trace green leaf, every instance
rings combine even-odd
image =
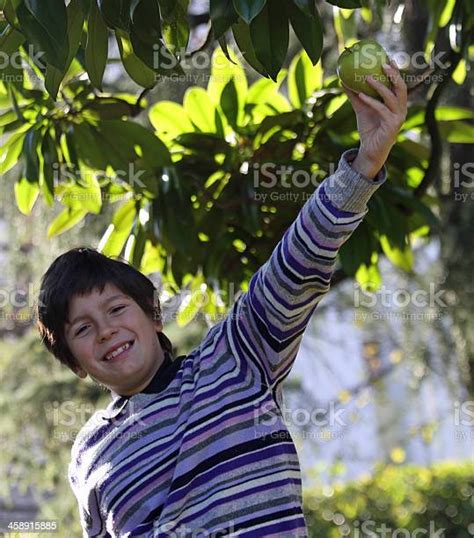
[[[32,183],[38,182],[39,174],[39,160],[37,151],[40,140],[39,131],[32,127],[26,134],[22,152],[26,162],[25,175],[26,179]]]
[[[380,238],[380,242],[383,251],[386,255],[389,260],[396,266],[407,272],[411,272],[413,269],[413,253],[410,246],[406,244],[405,248],[401,249],[391,243],[389,238],[383,234]]]
[[[247,63],[256,70],[256,71],[264,76],[268,77],[268,73],[266,69],[257,58],[255,52],[250,33],[250,27],[241,18],[237,23],[232,26],[233,35],[239,49]]]
[[[160,9],[162,21],[162,33],[166,43],[169,47],[171,51],[181,57],[186,49],[189,39],[188,10],[189,0],[160,0]]]
[[[319,17],[319,14],[317,10],[315,0],[293,0],[294,4],[308,17]]]
[[[91,4],[91,9],[89,15],[88,22],[87,41],[85,51],[85,67],[92,85],[102,91],[102,81],[107,61],[108,53],[108,30],[98,9],[96,2],[94,0]]]
[[[73,227],[81,221],[87,215],[88,211],[83,209],[78,208],[74,209],[67,207],[55,218],[48,228],[47,235],[48,238],[59,235],[65,232]]]
[[[374,293],[379,290],[382,283],[382,278],[379,271],[377,261],[378,257],[376,253],[372,253],[372,262],[370,265],[362,264],[359,267],[356,272],[355,277],[362,290],[367,292]]]
[[[214,39],[219,40],[230,28],[238,19],[238,15],[234,8],[233,0],[210,0],[210,16],[212,24],[212,28],[214,35]]]
[[[233,0],[234,7],[236,11],[244,21],[248,24],[260,13],[265,6],[267,0]]]
[[[253,83],[246,93],[246,104],[263,104],[269,102],[278,92],[281,83],[284,79],[287,73],[280,72],[277,83],[271,80],[262,78]]]
[[[41,147],[39,186],[48,205],[52,206],[54,202],[54,178],[53,165],[58,163],[58,157],[56,145],[48,130],[44,135]]]
[[[9,55],[16,51],[25,40],[25,36],[21,33],[15,30],[9,23],[4,29],[0,36],[0,50],[5,54]]]
[[[362,7],[361,4],[360,0],[325,0],[329,3],[338,7],[348,9],[354,9]]]
[[[223,112],[229,122],[230,125],[236,128],[238,123],[239,109],[239,100],[235,84],[232,78],[227,84],[224,89],[222,93],[220,104]]]
[[[288,78],[288,87],[289,97],[291,102],[295,108],[301,108],[314,91],[321,88],[323,80],[321,65],[320,63],[313,67],[310,59],[304,50],[299,55],[294,57],[290,66]]]
[[[372,253],[376,251],[376,243],[372,232],[366,222],[362,221],[353,233],[347,242],[343,244],[339,252],[339,255],[343,270],[348,276],[354,276],[359,268],[362,264],[371,265]]]
[[[67,24],[67,16],[66,7],[63,0],[26,0],[18,5],[16,12],[21,26],[22,31],[28,40],[35,44],[38,49],[44,53],[47,63],[51,63],[55,67],[61,71],[65,69],[68,53]]]
[[[197,129],[203,132],[214,133],[219,132],[219,119],[218,112],[215,105],[211,100],[208,94],[203,88],[197,87],[191,87],[185,93],[183,106],[188,116]]]
[[[98,123],[98,128],[99,136],[106,140],[110,141],[110,144],[115,145],[117,149],[128,163],[136,161],[138,156],[148,165],[146,166],[153,170],[171,164],[171,157],[168,149],[162,141],[148,129],[132,121],[105,120]]]
[[[248,88],[246,73],[242,65],[236,55],[232,50],[228,50],[231,61],[227,58],[221,48],[216,48],[212,56],[212,67],[210,80],[207,89],[208,94],[216,104],[220,102],[222,92],[229,80],[233,79],[239,96],[239,101],[244,101]]]
[[[13,61],[5,61],[5,58],[11,57],[18,50],[25,40],[25,36],[14,28],[9,24],[4,29],[0,37],[0,49],[4,58],[1,63],[0,70],[0,81],[3,81],[5,85],[8,80],[13,81],[14,86],[21,86],[21,81],[23,78],[23,70],[20,66],[14,65]]]
[[[88,166],[97,170],[105,171],[108,165],[111,164],[107,154],[103,149],[98,138],[97,134],[92,126],[86,122],[74,126],[74,139],[78,154],[80,160]]]
[[[112,221],[107,230],[99,242],[98,249],[101,253],[107,256],[119,256],[121,253],[132,230],[136,215],[136,204],[135,200],[129,200],[118,208],[114,214]]]
[[[283,65],[287,53],[289,41],[289,25],[286,10],[282,9],[279,0],[268,0],[264,8],[256,18],[252,22],[250,26],[250,34],[256,57],[266,70],[271,78],[276,81],[278,73]]]
[[[130,9],[133,30],[140,40],[151,45],[153,45],[161,40],[162,36],[161,27],[160,13],[158,0],[139,0],[138,2],[134,2]]]
[[[128,32],[130,28],[130,0],[98,0],[98,6],[101,14],[106,24],[112,29],[119,29]],[[92,0],[91,5],[96,2],[96,0]]]
[[[315,6],[315,15],[309,19],[305,14],[292,3],[288,1],[287,5],[288,13],[293,29],[308,55],[314,66],[319,61],[323,47],[323,30],[322,23],[317,10]]]
[[[131,261],[134,267],[140,269],[142,260],[144,255],[147,237],[146,231],[142,225],[138,223],[136,231],[134,235],[134,240],[132,256]]]
[[[121,58],[125,69],[131,78],[139,85],[145,88],[153,88],[156,84],[156,77],[155,72],[146,65],[134,52],[133,47],[128,34],[127,33],[117,29],[115,32],[116,38],[119,48]]]
[[[15,183],[14,189],[16,202],[17,206],[21,213],[25,215],[30,215],[32,209],[38,197],[39,191],[39,187],[38,182],[33,182],[24,177]]]
[[[12,134],[8,140],[0,146],[0,174],[4,174],[10,170],[18,161],[18,159],[21,154],[23,148],[25,136],[25,131],[31,127],[27,123],[23,128],[23,129]]]
[[[47,65],[45,78],[45,87],[53,99],[55,100],[61,83],[75,56],[79,47],[84,23],[84,16],[81,4],[81,0],[72,0],[67,8],[68,30],[67,29],[68,39],[68,48],[69,52],[65,67],[63,71],[59,70],[51,64]]]
[[[474,125],[468,123],[463,121],[439,121],[439,128],[442,135],[445,140],[451,143],[472,144],[474,143]]]
[[[189,149],[209,155],[209,153],[215,154],[222,153],[228,153],[231,148],[227,142],[222,138],[213,134],[203,133],[183,133],[176,138],[177,143]]]
[[[171,139],[182,133],[193,131],[194,128],[186,112],[182,106],[172,101],[160,101],[153,105],[149,112],[149,118],[151,123],[158,133],[159,135],[163,135],[170,139]]]

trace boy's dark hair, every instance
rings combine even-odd
[[[65,333],[65,325],[68,320],[68,311],[71,300],[74,296],[87,294],[96,289],[101,293],[107,283],[113,284],[125,294],[132,298],[152,320],[161,320],[161,312],[154,284],[148,278],[133,267],[125,262],[107,257],[94,249],[86,247],[79,247],[70,250],[58,257],[51,265],[42,277],[37,307],[37,326],[44,344],[48,350],[62,363],[73,369],[79,365],[66,344]],[[172,354],[172,345],[170,341],[162,332],[157,332],[162,349]]]

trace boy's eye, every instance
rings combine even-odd
[[[77,336],[81,334],[87,327],[88,326],[83,326],[81,327],[76,331],[75,336]]]
[[[118,305],[120,306],[113,307],[111,310],[111,312],[117,312],[123,309],[124,307],[125,309],[125,305]]]

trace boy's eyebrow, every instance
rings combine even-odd
[[[118,294],[111,296],[104,301],[103,302],[101,306],[103,306],[117,299],[122,298],[126,298],[128,297],[123,294]],[[82,319],[85,319],[89,316],[85,315],[79,315],[81,316],[76,316],[70,323],[66,323],[67,326],[68,324],[71,328],[78,321]]]

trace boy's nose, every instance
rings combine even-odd
[[[105,325],[105,326],[99,328],[98,337],[99,335],[99,341],[103,341],[109,339],[116,333],[118,329],[109,325]]]

